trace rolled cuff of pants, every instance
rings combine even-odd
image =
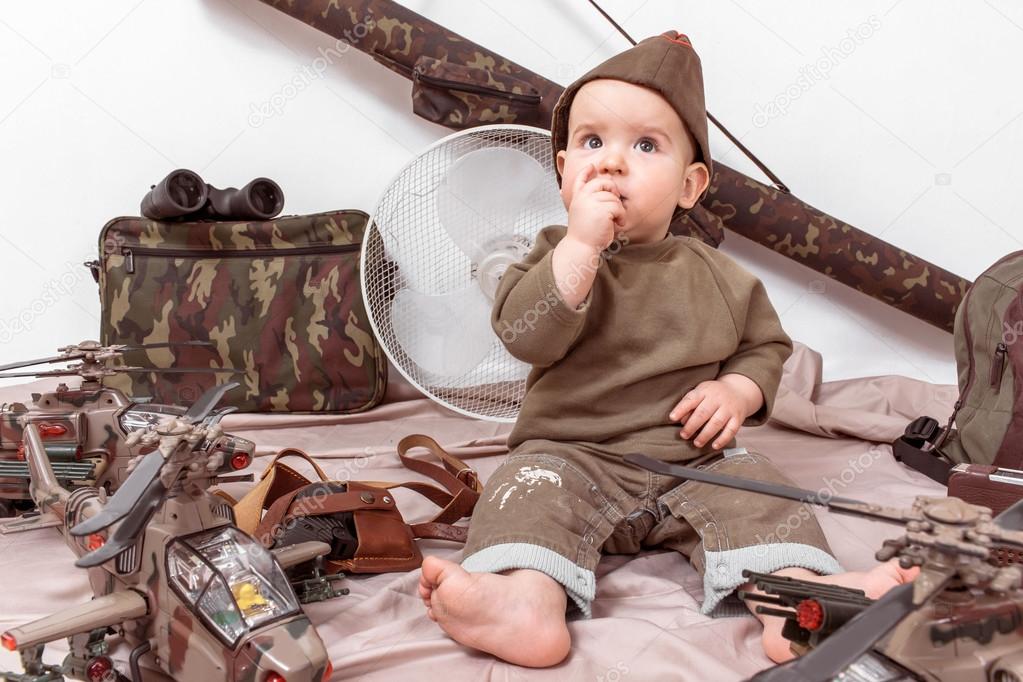
[[[723,551],[705,551],[704,596],[701,612],[706,615],[729,615],[722,613],[713,613],[723,599],[749,580],[742,576],[743,569],[768,574],[785,568],[798,567],[807,569],[822,575],[831,575],[844,571],[833,556],[814,546],[797,543],[773,543],[749,546]]]
[[[585,619],[591,617],[591,604],[595,597],[595,575],[593,571],[581,567],[554,551],[545,547],[526,543],[504,543],[486,547],[463,559],[461,565],[466,571],[473,572],[495,573],[515,569],[532,569],[544,573],[563,586],[571,600],[579,609]]]

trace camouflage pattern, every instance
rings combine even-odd
[[[122,374],[104,382],[133,396],[152,396],[156,402],[173,404],[190,403],[212,385],[237,379],[244,387],[229,394],[227,402],[243,411],[276,412],[358,412],[372,408],[383,398],[387,376],[386,359],[371,330],[363,302],[359,278],[359,251],[368,216],[356,209],[258,222],[163,223],[140,218],[117,218],[106,225],[100,239],[101,335],[104,344],[134,344],[207,340],[211,345],[146,350],[147,366],[233,368],[245,373]]]
[[[752,179],[716,161],[716,169],[708,196],[700,207],[737,233],[809,267],[820,273],[949,332],[953,330],[955,312],[971,283],[953,273],[883,241],[872,235],[816,209],[797,198]]]
[[[940,446],[940,451],[954,462],[988,464],[1011,469],[1023,469],[1023,451],[1019,448],[1023,434],[1023,342],[1019,341],[1023,333],[1023,250],[1005,256],[983,272],[968,293],[956,316],[954,341],[960,394],[948,426],[954,422],[958,427]]]
[[[48,457],[63,485],[72,488],[87,486],[114,492],[127,477],[131,460],[144,452],[142,446],[127,444],[127,433],[120,420],[140,412],[151,415],[185,414],[185,408],[175,405],[135,404],[119,390],[102,386],[94,382],[83,381],[77,389],[62,384],[52,392],[32,394],[32,404],[16,403],[0,406],[0,502],[8,513],[20,506],[9,502],[29,500],[29,472],[26,461],[24,438],[25,424],[33,424],[38,428]],[[256,446],[252,441],[225,433],[211,446],[229,462],[234,455],[241,454],[250,463]],[[64,464],[72,462],[83,466],[71,467]],[[65,476],[64,472],[74,472],[76,476]]]
[[[946,331],[952,331],[955,312],[971,282],[816,209],[787,193],[775,190],[716,161],[710,191],[702,203],[671,224],[671,233],[696,237],[716,247],[724,239],[724,226],[827,276]],[[269,5],[365,52],[392,70],[413,79],[415,66],[425,56],[436,69],[438,61],[449,63],[442,68],[451,71],[459,66],[491,73],[474,76],[473,80],[500,83],[505,76],[526,84],[542,98],[537,108],[537,126],[550,128],[552,111],[563,87],[389,0],[261,0]],[[456,130],[474,125],[524,122],[491,100],[468,97],[452,88],[444,109],[439,93],[430,93],[431,107],[419,106],[415,112]]]
[[[417,60],[412,76],[413,84],[412,98],[414,114],[454,129],[461,129],[486,122],[538,126],[542,119],[539,110],[541,96],[532,86],[500,71],[447,62],[424,55]],[[466,111],[477,112],[471,119],[465,115]]]

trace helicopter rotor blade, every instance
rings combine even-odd
[[[164,342],[144,344],[117,346],[120,351],[125,352],[133,351],[166,348],[189,347],[214,347],[213,343],[206,341],[188,341],[184,342]]]
[[[636,466],[665,475],[723,486],[735,489],[764,494],[825,507],[834,512],[880,520],[901,524],[909,520],[905,511],[862,502],[854,499],[834,496],[825,496],[815,492],[791,486],[766,482],[723,474],[660,461],[638,453],[629,453],[624,456],[624,460]]]
[[[79,567],[86,568],[98,566],[115,557],[134,546],[140,536],[145,530],[149,522],[163,501],[168,490],[158,472],[149,483],[136,497],[136,502],[123,519],[114,529],[101,547],[79,558],[74,564]],[[175,480],[183,468],[180,464],[171,480]],[[161,455],[157,450],[153,454]]]
[[[45,371],[33,372],[9,372],[0,374],[0,379],[13,378],[35,377],[39,378],[48,377],[71,376],[77,376],[80,372],[69,370],[61,370]]]
[[[188,368],[175,367],[171,368],[159,368],[155,367],[151,368],[139,367],[115,367],[109,368],[114,372],[137,373],[215,373],[244,374],[245,370],[230,368],[202,368],[198,367]]]
[[[219,386],[215,386],[209,389],[196,400],[182,418],[183,420],[193,424],[199,423],[207,417],[215,408],[220,401],[227,393],[241,385],[236,382],[230,382]]]
[[[664,462],[636,453],[629,453],[624,456],[625,461],[637,466],[665,475],[766,494],[802,502],[806,502],[826,507],[830,501],[837,501],[849,504],[864,504],[856,500],[848,498],[832,497],[825,499],[817,493],[799,488],[727,475]]]
[[[68,362],[78,360],[84,357],[85,353],[73,353],[25,361],[21,361],[0,366],[0,372],[41,364],[47,364],[67,361]],[[25,375],[29,377],[34,375]]]
[[[1005,530],[1012,531],[1023,531],[1023,499],[1021,499],[995,517],[994,522],[999,526]]]
[[[99,513],[78,523],[69,529],[70,534],[76,536],[85,536],[102,530],[123,519],[129,514],[149,488],[154,480],[159,480],[160,471],[165,461],[162,453],[157,449],[147,454],[109,500]]]

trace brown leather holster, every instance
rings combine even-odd
[[[316,461],[298,449],[285,449],[278,453],[262,475],[258,484],[234,506],[237,525],[268,548],[276,546],[288,524],[307,517],[351,514],[358,546],[350,558],[325,557],[324,567],[330,572],[375,573],[413,570],[421,565],[422,555],[414,539],[429,538],[465,543],[467,527],[454,525],[457,521],[470,516],[483,488],[474,470],[447,452],[428,436],[414,434],[401,439],[396,451],[404,466],[439,483],[443,488],[423,482],[331,481]],[[426,523],[406,524],[390,490],[401,487],[421,494],[442,509]],[[321,481],[315,483],[280,461],[286,457],[300,457],[310,463]],[[415,447],[424,447],[439,458],[444,467],[408,456],[407,451]]]

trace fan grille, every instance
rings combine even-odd
[[[545,179],[525,203],[509,234],[531,249],[536,235],[545,225],[564,224],[566,216],[556,182],[549,132],[536,128],[503,125],[473,128],[444,138],[419,155],[403,169],[381,197],[368,227],[363,246],[362,278],[365,301],[375,334],[392,362],[407,379],[432,398],[454,410],[473,417],[506,422],[516,419],[530,366],[510,356],[495,333],[490,351],[479,365],[458,376],[440,376],[417,364],[400,345],[391,321],[391,304],[397,292],[406,287],[431,295],[453,293],[478,284],[474,274],[474,264],[447,234],[437,215],[437,189],[452,164],[467,153],[489,148],[510,148],[530,156],[543,168]]]

